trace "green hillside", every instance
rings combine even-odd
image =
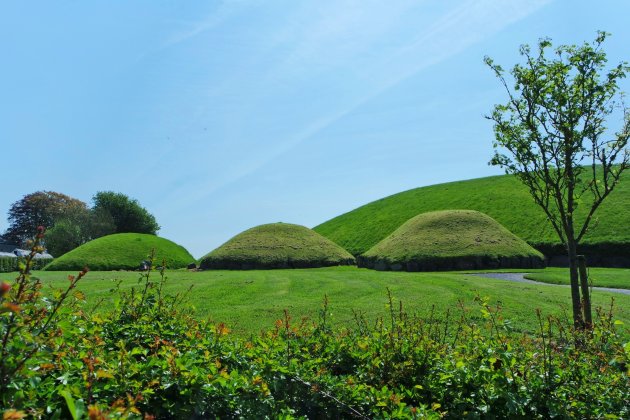
[[[282,223],[275,223],[258,226],[245,231],[230,240],[205,256],[200,261],[200,268],[207,269],[254,269],[319,267],[354,264],[354,257],[338,245],[309,229],[298,225]]]
[[[166,259],[167,267],[175,269],[185,267],[196,260],[182,247],[169,240],[152,235],[133,233],[120,233],[106,236],[93,240],[61,256],[46,266],[45,270],[57,271],[66,270],[79,270],[86,266],[93,270],[100,270],[137,269],[142,261],[146,260],[152,249],[155,249],[155,262],[161,264],[163,258]]]
[[[544,266],[544,256],[490,217],[480,212],[468,210],[446,210],[420,214],[407,221],[391,234],[358,258],[358,266],[386,270],[425,271],[509,268],[540,268]]]
[[[365,252],[411,218],[421,213],[438,210],[461,209],[477,210],[490,216],[518,236],[545,253],[549,247],[560,244],[543,212],[535,205],[526,188],[514,176],[504,175],[455,182],[423,187],[399,193],[370,203],[316,226],[314,230],[340,245],[356,256]],[[630,174],[626,173],[615,191],[605,200],[596,213],[596,218],[583,242],[598,249],[601,254],[629,255],[630,249]],[[576,213],[578,219],[583,218],[587,207],[583,204]]]

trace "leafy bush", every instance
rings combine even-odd
[[[28,274],[28,259],[22,273],[8,291],[4,284],[0,318],[0,336],[9,338],[9,345],[2,348],[0,408],[6,416],[78,418],[89,414],[90,418],[154,416],[158,418],[272,418],[315,417],[403,418],[524,417],[628,418],[630,344],[622,342],[610,310],[601,311],[593,331],[575,332],[567,320],[539,316],[540,330],[536,336],[520,335],[511,330],[509,321],[502,318],[501,308],[479,297],[471,309],[464,305],[441,316],[434,313],[425,319],[406,314],[401,303],[397,308],[390,294],[388,315],[371,324],[357,312],[355,328],[332,331],[326,299],[317,320],[301,319],[295,322],[288,312],[268,331],[247,340],[231,339],[227,325],[195,319],[182,303],[187,295],[166,295],[162,289],[167,280],[163,265],[140,273],[137,286],[125,292],[113,286],[111,293],[118,297],[115,308],[101,315],[81,305],[82,295],[73,290],[83,274],[69,279],[68,289],[45,299],[39,292],[40,282]],[[157,282],[152,279],[157,268],[161,276]]]
[[[19,266],[21,259],[17,257],[5,256],[0,256],[0,272],[4,273],[11,272],[16,272],[19,270]],[[34,258],[31,262],[31,269],[36,270],[41,269],[50,262],[53,260],[50,258]]]

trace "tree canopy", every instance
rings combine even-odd
[[[487,56],[484,60],[500,80],[508,95],[508,103],[496,105],[489,119],[494,120],[495,154],[490,163],[504,168],[507,173],[515,174],[528,188],[535,202],[542,208],[567,251],[570,271],[574,322],[578,325],[590,322],[590,301],[588,285],[584,277],[581,284],[582,302],[580,296],[577,262],[577,245],[587,233],[594,213],[619,182],[622,172],[630,166],[630,155],[627,147],[630,136],[630,113],[624,103],[619,83],[630,69],[625,61],[606,71],[607,58],[601,47],[608,34],[599,32],[594,42],[581,45],[562,45],[555,49],[551,59],[546,54],[553,43],[548,39],[542,39],[535,54],[527,44],[519,49],[526,63],[515,65],[511,71],[513,87],[508,83],[503,68]],[[585,218],[578,220],[573,216],[579,205],[589,206]],[[620,117],[621,127],[612,132],[606,124],[616,116]]]
[[[8,218],[9,226],[3,237],[8,241],[16,243],[18,245],[23,245],[28,239],[32,239],[37,233],[38,226],[42,226],[45,228],[50,228],[59,220],[70,215],[76,215],[88,213],[88,208],[85,202],[68,196],[61,193],[50,191],[38,191],[27,195],[21,199],[12,204],[8,213]]]
[[[56,221],[54,225],[47,231],[45,239],[45,244],[49,253],[56,257],[60,256],[83,244],[99,237],[114,233],[115,228],[111,215],[101,210],[91,209],[86,212],[74,213],[68,214]]]
[[[160,229],[154,217],[136,201],[123,194],[109,191],[99,192],[93,197],[94,205],[91,209],[82,201],[57,192],[47,191],[39,191],[26,195],[11,205],[8,215],[9,227],[2,237],[5,241],[14,243],[19,246],[24,246],[26,241],[33,238],[37,233],[38,226],[43,226],[47,231],[45,243],[48,252],[57,257],[89,241],[108,234],[128,232],[154,234]]]
[[[93,210],[110,215],[115,229],[113,233],[124,233],[128,232],[152,234],[154,235],[158,232],[160,228],[154,216],[141,206],[137,200],[130,198],[124,194],[110,191],[102,191],[95,194],[93,198],[94,205]]]

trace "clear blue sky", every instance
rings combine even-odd
[[[491,124],[482,117],[506,97],[497,80],[483,63],[484,54],[508,68],[519,60],[518,46],[550,35],[556,44],[592,41],[598,28],[612,33],[605,47],[612,63],[630,59],[630,1],[529,0],[411,1],[334,0],[120,1],[29,1],[3,2],[0,8],[0,150],[3,178],[0,199],[0,232],[7,228],[6,214],[11,204],[26,194],[40,190],[58,191],[88,202],[96,191],[113,190],[134,197],[154,215],[162,227],[160,235],[181,244],[198,258],[246,228],[265,223],[283,221],[311,227],[375,199],[420,186],[501,173],[488,165],[493,137]]]

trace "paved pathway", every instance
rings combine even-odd
[[[534,284],[538,285],[555,286],[559,286],[570,287],[567,285],[562,285],[540,282],[527,279],[524,276],[529,273],[468,273],[467,275],[497,279],[500,279],[514,282]],[[626,295],[630,295],[630,289],[621,289],[601,287],[594,287],[591,289],[602,291],[625,294]]]

